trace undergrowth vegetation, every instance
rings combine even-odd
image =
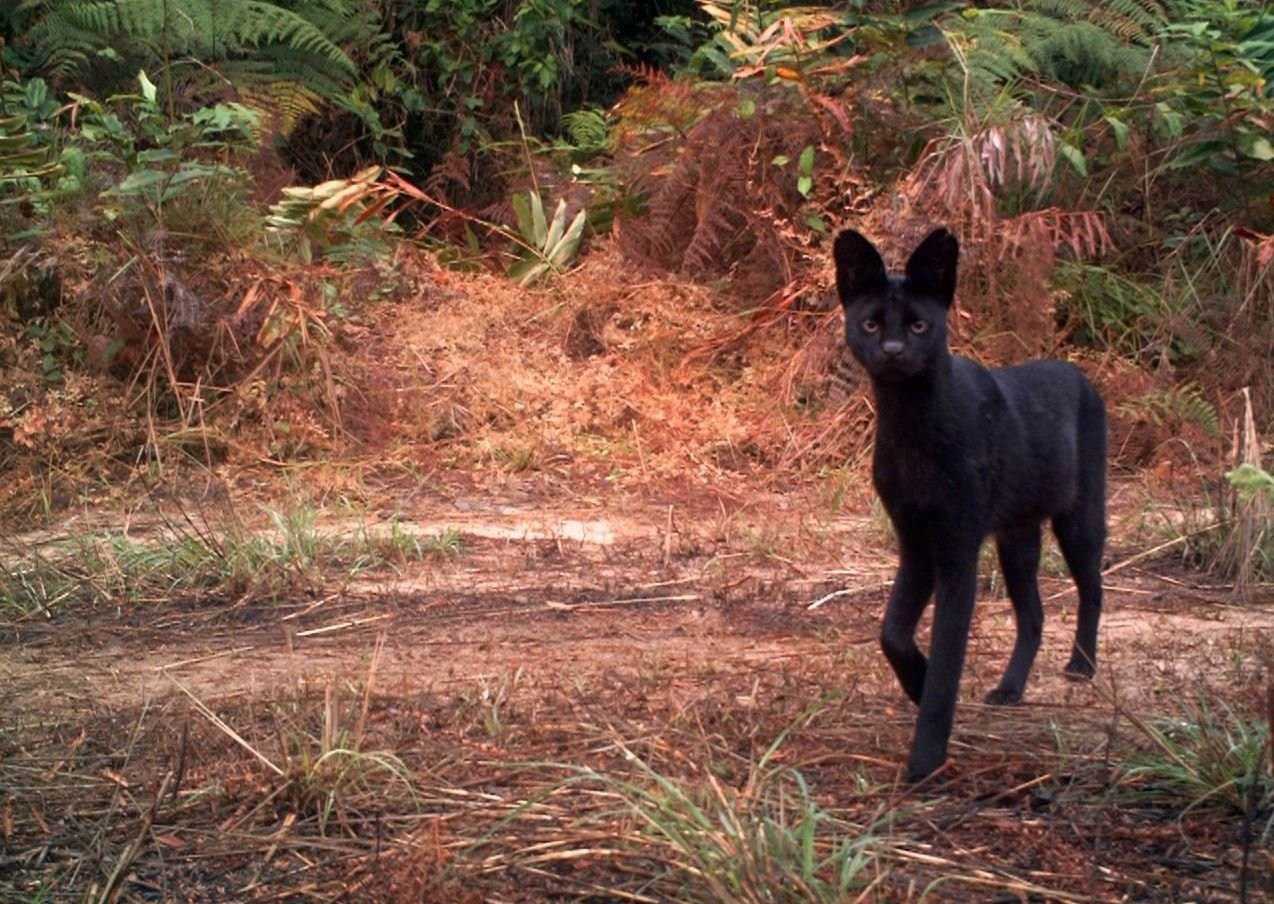
[[[463,553],[463,540],[453,528],[426,534],[403,527],[397,520],[384,527],[369,525],[366,518],[325,528],[319,524],[319,509],[309,500],[295,499],[287,508],[264,508],[265,531],[231,513],[213,518],[186,513],[179,521],[164,517],[133,535],[111,532],[77,534],[59,542],[31,550],[0,547],[0,608],[19,616],[41,615],[49,619],[67,608],[163,604],[177,599],[193,604],[230,601],[239,604],[312,593],[329,584],[344,585],[361,576],[392,576],[395,570],[411,563],[448,560]]]
[[[534,293],[523,327],[561,336],[570,359],[636,364],[646,381],[778,399],[779,411],[732,407],[695,455],[728,469],[775,465],[815,472],[861,456],[866,410],[827,302],[826,240],[848,223],[902,248],[936,220],[953,226],[967,249],[955,339],[966,351],[998,363],[1046,353],[1080,360],[1108,394],[1121,466],[1198,469],[1220,522],[1238,524],[1238,496],[1219,477],[1240,463],[1266,474],[1260,453],[1274,403],[1274,210],[1263,187],[1274,180],[1273,14],[1259,5],[1196,2],[1037,3],[906,9],[874,4],[672,3],[641,22],[621,4],[544,3],[307,7],[249,4],[218,20],[222,38],[195,28],[212,10],[128,0],[117,5],[26,4],[0,18],[8,76],[0,93],[0,212],[5,236],[0,278],[0,467],[19,474],[8,511],[30,515],[65,505],[77,481],[107,479],[129,461],[157,471],[255,458],[278,465],[399,446],[431,460],[494,459],[489,448],[511,449],[534,470],[562,453],[533,437],[492,436],[512,426],[507,403],[485,409],[430,360],[388,360],[404,305],[461,309],[450,271],[501,270],[521,286],[570,285],[577,261],[609,255],[626,271],[701,285],[703,334],[660,350],[641,331],[662,312],[629,313],[605,296],[559,304]],[[658,435],[673,418],[629,410],[595,418],[572,440],[637,458],[677,444]],[[1243,551],[1222,542],[1191,547],[1245,586],[1268,571],[1268,535],[1250,513],[1266,496],[1244,495]],[[327,180],[297,186],[279,151],[296,142],[326,159]],[[414,424],[407,368],[424,364],[428,417]],[[562,397],[589,391],[558,370]],[[687,406],[712,398],[682,391]]]
[[[258,456],[278,464],[378,447],[402,428],[402,366],[369,364],[367,337],[385,333],[401,304],[449,305],[446,270],[499,269],[526,286],[557,278],[580,257],[610,253],[638,272],[707,284],[715,326],[695,344],[669,351],[718,385],[751,379],[785,406],[781,418],[743,413],[753,438],[742,444],[726,431],[727,462],[825,467],[857,454],[862,390],[838,393],[837,317],[826,305],[826,239],[847,223],[903,248],[934,220],[951,224],[967,249],[956,341],[993,362],[1054,353],[1084,361],[1111,398],[1118,460],[1134,468],[1179,458],[1178,438],[1214,477],[1238,463],[1232,436],[1250,398],[1258,451],[1274,398],[1274,211],[1262,187],[1274,179],[1271,12],[1257,5],[1195,2],[922,7],[909,12],[878,4],[672,3],[647,21],[604,2],[591,20],[576,0],[530,3],[296,8],[258,3],[219,20],[223,41],[194,28],[211,8],[195,3],[177,28],[168,5],[130,0],[107,9],[66,3],[25,4],[0,21],[9,76],[2,91],[4,263],[1,267],[0,458],[8,470],[36,469],[18,496],[66,497],[52,482],[89,449],[107,453],[99,472],[138,458],[160,469]],[[633,323],[611,302],[527,312],[542,330],[571,315],[565,349],[578,361],[622,357]],[[425,455],[486,446],[473,427],[502,420],[454,396],[423,433]],[[329,160],[321,185],[294,185],[278,151],[290,140]],[[757,349],[779,326],[785,365],[756,364]],[[622,33],[635,41],[621,63],[605,61]],[[399,172],[372,164],[409,162],[419,151],[426,168]],[[625,415],[613,439],[631,447],[632,415]],[[526,449],[529,462],[551,459],[554,451]],[[332,123],[318,135],[304,121]]]
[[[652,881],[679,898],[708,902],[750,902],[791,901],[837,902],[867,894],[886,872],[887,828],[873,825],[860,826],[829,812],[815,800],[801,772],[771,762],[786,736],[783,732],[757,762],[739,790],[707,773],[703,782],[687,782],[663,775],[621,744],[620,749],[635,768],[632,779],[583,768],[576,778],[615,796],[635,816],[634,848],[646,856],[656,855],[665,870]]]
[[[1182,704],[1179,715],[1151,721],[1133,717],[1143,744],[1130,755],[1126,765],[1125,785],[1134,798],[1170,802],[1186,814],[1196,809],[1220,809],[1244,816],[1262,846],[1274,839],[1274,772],[1270,768],[1270,726],[1259,717],[1221,699],[1200,698]]]

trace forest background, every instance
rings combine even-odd
[[[820,526],[846,510],[874,519],[873,549],[890,547],[867,480],[872,420],[870,391],[843,349],[828,254],[835,230],[852,226],[879,242],[893,266],[935,222],[962,239],[961,279],[952,325],[955,350],[992,365],[1051,355],[1076,361],[1103,391],[1112,419],[1112,475],[1152,503],[1120,509],[1114,544],[1130,561],[1148,551],[1241,607],[1266,599],[1274,567],[1274,480],[1268,468],[1274,395],[1274,8],[1242,0],[780,3],[703,0],[294,0],[16,0],[0,7],[0,517],[0,608],[19,632],[42,619],[159,599],[271,602],[324,592],[333,575],[449,560],[462,545],[459,533],[370,532],[365,523],[382,508],[402,514],[417,496],[523,491],[546,505],[619,493],[669,501],[659,563],[742,545],[754,559],[791,564],[844,538],[802,524],[795,537],[730,512],[697,511],[702,538],[674,525],[673,503],[706,489],[740,498],[796,492]],[[1271,832],[1268,714],[1254,721],[1263,680],[1254,678],[1228,701],[1192,711],[1195,725],[1234,714],[1243,752],[1189,793],[1229,800],[1249,839]],[[108,510],[156,518],[177,542],[140,543],[87,517]],[[78,519],[69,558],[28,539]],[[315,527],[336,512],[361,524],[352,540]],[[1179,736],[1158,735],[1150,746],[1184,769]],[[498,733],[500,701],[482,697],[483,731]],[[302,793],[296,811],[322,825],[329,811]],[[399,759],[360,763],[399,781]],[[824,881],[832,861],[819,860],[801,882]],[[353,799],[368,787],[324,775]]]

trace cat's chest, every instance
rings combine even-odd
[[[952,429],[949,425],[939,420],[911,429],[895,429],[878,432],[873,462],[873,483],[882,500],[890,511],[910,510],[920,512],[948,511],[954,507],[979,507],[987,495],[991,460],[985,437],[973,432]]]

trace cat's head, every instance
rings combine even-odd
[[[847,345],[875,381],[901,381],[929,371],[935,362],[947,355],[946,316],[955,294],[959,245],[956,237],[943,227],[932,231],[911,254],[902,275],[888,273],[879,252],[866,238],[852,230],[843,231],[835,237],[834,252],[838,294],[844,310]]]

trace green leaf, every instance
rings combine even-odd
[[[134,195],[143,194],[149,189],[167,180],[169,175],[162,172],[150,170],[137,170],[130,173],[121,183],[106,191],[104,195]]]
[[[1164,165],[1170,170],[1185,169],[1201,165],[1208,165],[1215,168],[1218,161],[1224,160],[1224,156],[1230,152],[1230,145],[1224,140],[1219,138],[1198,142],[1188,147]]]
[[[812,179],[815,156],[815,151],[813,145],[807,145],[800,154],[798,161],[798,170],[800,174],[797,184],[797,190],[804,197],[808,197],[813,185]]]
[[[525,258],[514,263],[507,272],[508,277],[521,286],[529,285],[550,270],[548,261],[536,258]]]
[[[1166,103],[1160,102],[1155,107],[1157,118],[1172,138],[1178,138],[1184,133],[1184,118],[1180,113],[1169,107]]]
[[[1121,151],[1126,150],[1130,131],[1128,126],[1112,115],[1105,115],[1104,120],[1110,127],[1116,143],[1117,148]]]
[[[547,228],[542,199],[538,192],[529,192],[531,207],[533,234],[533,245],[537,248],[544,248],[547,236]]]
[[[558,243],[561,239],[565,229],[566,203],[565,199],[560,199],[549,227],[544,241],[541,246],[541,250],[547,255]]]
[[[174,162],[180,159],[179,155],[175,151],[165,148],[146,149],[138,153],[137,158],[138,162],[143,163],[161,163]]]
[[[146,100],[152,104],[156,102],[157,92],[157,88],[149,79],[143,69],[138,74],[138,80],[141,87],[142,93]]]
[[[512,197],[512,204],[517,222],[519,235],[528,242],[534,242],[534,228],[531,216],[528,194],[515,193]]]
[[[738,113],[743,120],[749,120],[755,115],[756,107],[755,101],[750,98],[745,98],[738,104]]]
[[[813,172],[813,167],[815,155],[815,151],[813,145],[807,145],[803,150],[798,161],[798,166],[800,173],[806,176],[811,176]]]
[[[1274,158],[1274,147],[1267,136],[1249,132],[1240,132],[1237,137],[1237,142],[1239,149],[1244,156],[1259,161],[1268,161]]]
[[[578,251],[582,239],[584,227],[587,221],[586,210],[580,210],[557,244],[553,247],[546,249],[549,262],[555,267],[560,268],[565,267],[573,261]]]
[[[190,184],[199,182],[212,177],[222,175],[232,175],[234,171],[227,167],[215,166],[189,166],[171,175],[159,199],[159,201],[166,202],[183,193]]]
[[[1088,172],[1086,159],[1082,151],[1079,148],[1064,142],[1057,145],[1061,154],[1078,174],[1087,178]]]

